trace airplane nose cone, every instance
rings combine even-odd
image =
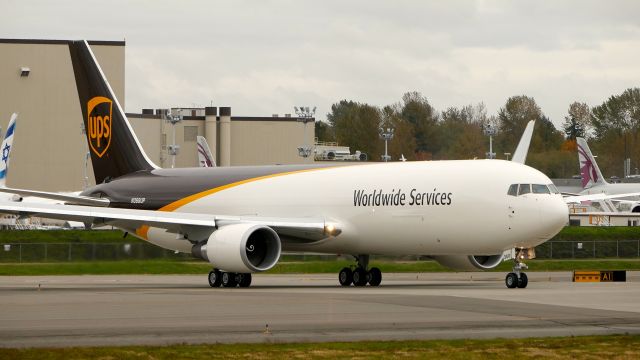
[[[568,207],[560,195],[556,195],[549,202],[545,202],[544,206],[540,209],[541,223],[543,232],[543,236],[549,239],[557,234],[567,224],[569,217]]]

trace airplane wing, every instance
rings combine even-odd
[[[33,216],[64,220],[81,222],[87,225],[112,225],[127,229],[136,229],[144,225],[165,229],[169,232],[180,234],[206,234],[207,237],[220,226],[238,223],[250,223],[268,226],[274,229],[279,235],[300,240],[316,241],[332,235],[337,235],[340,231],[331,224],[326,224],[323,218],[281,218],[250,216],[232,216],[145,210],[70,205],[52,204],[29,204],[10,202],[0,202],[0,213],[13,214],[21,216]],[[191,237],[186,237],[192,240],[198,240]]]
[[[103,207],[109,206],[110,202],[108,199],[66,194],[31,190],[10,188],[0,188],[0,192],[15,194],[23,197],[28,196],[37,197],[64,202],[72,204]]]
[[[635,193],[628,193],[622,194],[608,195],[603,193],[586,195],[570,196],[564,197],[565,203],[579,203],[585,201],[594,201],[612,199],[640,196],[640,191]]]

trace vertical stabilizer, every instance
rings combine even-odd
[[[514,153],[511,161],[523,164],[525,163],[533,133],[535,123],[535,119],[528,122],[526,127]]]
[[[17,119],[18,114],[13,113],[10,119],[4,139],[0,146],[0,150],[2,155],[0,161],[0,187],[6,187],[6,182],[9,165],[10,157]]]
[[[209,147],[207,142],[205,138],[201,136],[197,136],[197,148],[199,164],[200,167],[216,167],[216,164]]]
[[[80,104],[92,161],[96,184],[102,183],[126,174],[142,170],[150,170],[157,168],[145,154],[107,80],[87,42],[83,41],[72,41],[69,45],[70,51]]]
[[[577,141],[577,146],[579,163],[582,181],[582,187],[586,189],[596,185],[607,184],[595,160],[585,139],[578,136]]]

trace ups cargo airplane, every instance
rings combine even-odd
[[[211,287],[250,286],[252,273],[270,270],[278,261],[282,251],[354,255],[355,265],[341,270],[338,277],[342,286],[380,285],[382,278],[381,270],[369,266],[369,255],[428,255],[442,264],[457,269],[490,269],[502,262],[505,251],[532,248],[557,234],[568,220],[568,209],[562,197],[544,174],[521,163],[493,160],[395,162],[340,166],[325,164],[161,169],[151,162],[144,152],[110,86],[86,41],[74,41],[69,47],[97,185],[87,189],[78,196],[14,189],[10,192],[65,201],[67,205],[0,203],[0,212],[84,222],[87,226],[108,224],[164,248],[192,254],[211,263],[213,270],[208,274]],[[513,271],[506,276],[507,287],[526,287],[527,279],[517,256]]]

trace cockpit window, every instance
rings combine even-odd
[[[547,185],[549,189],[552,194],[558,194],[560,193],[557,188],[556,188],[554,184],[550,184],[548,185]]]
[[[524,194],[531,193],[531,188],[530,184],[519,184],[519,188],[518,195],[522,195]]]
[[[558,189],[552,184],[545,185],[541,184],[511,184],[508,190],[508,196],[517,196],[526,194],[530,193],[539,194],[559,194]]]
[[[534,194],[550,194],[550,192],[547,186],[546,185],[538,184],[533,184],[532,186],[532,190]]]

